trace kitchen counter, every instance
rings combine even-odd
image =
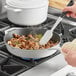
[[[69,65],[66,66],[58,71],[51,75],[49,76],[76,76],[76,67],[73,67]]]
[[[62,54],[60,54],[55,57],[39,65],[38,65],[35,67],[17,76],[49,76],[54,73],[61,69],[65,66],[67,65],[67,64]]]

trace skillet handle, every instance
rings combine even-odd
[[[54,47],[56,48],[52,48],[48,50],[56,50],[60,52],[63,56],[64,56],[68,55],[62,51],[61,47]]]
[[[61,49],[61,47],[59,46],[55,47],[54,47],[47,49],[50,50],[58,50],[58,51],[62,52]]]
[[[16,27],[5,30],[5,34],[6,34],[11,31],[13,30],[22,29],[20,28],[14,28]]]

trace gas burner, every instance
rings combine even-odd
[[[6,30],[13,27],[20,27],[20,26],[17,25],[12,23],[6,18],[7,19],[4,19],[0,20],[0,51],[1,49],[0,54],[0,76],[12,76],[10,75],[15,76],[16,76],[23,72],[28,70],[46,61],[58,55],[59,54],[61,53],[58,51],[57,51],[52,55],[44,58],[36,59],[31,59],[33,58],[29,59],[23,59],[13,55],[10,53],[8,51],[5,45],[3,40],[4,36],[4,34],[5,30]],[[54,31],[58,33],[59,34],[61,34],[61,47],[65,42],[72,41],[70,40],[75,39],[70,35],[69,30],[69,29],[73,28],[69,26],[68,25],[61,22]],[[51,19],[50,20],[49,16],[45,22],[41,24],[36,26],[31,26],[33,27],[29,26],[21,26],[21,27],[26,28],[34,28],[32,29],[39,28],[44,28],[51,29],[51,28],[55,22],[57,20]],[[74,34],[74,30],[72,33]]]
[[[12,59],[12,57],[2,51],[0,51],[0,76],[9,76],[13,74],[13,76],[14,76],[15,73],[15,75],[21,72],[23,72],[24,69],[24,71],[28,69],[28,66],[22,64]]]
[[[1,52],[0,50],[0,72],[5,75],[2,76],[12,76],[10,75],[15,76],[27,70],[31,69],[31,68],[36,66],[50,59],[51,58],[52,58],[57,55],[61,53],[58,51],[56,51],[53,55],[43,58],[42,58],[35,60],[31,58],[32,59],[26,60],[25,60],[21,58],[15,56],[9,53],[5,46],[5,44],[1,49],[0,47]],[[1,74],[0,73],[0,75],[1,75]]]
[[[0,21],[0,31],[3,31],[9,28],[10,28],[9,24],[7,24],[2,21]]]
[[[0,43],[4,42],[3,41],[4,35],[4,33],[0,31]]]
[[[76,38],[76,27],[69,29],[69,34],[74,38]]]
[[[21,27],[25,28],[29,28],[33,29],[38,28],[43,28],[52,29],[50,28],[54,25],[55,21],[54,19],[50,19],[49,16],[46,21],[41,24],[34,26],[28,26],[27,25],[25,26],[20,25],[22,26],[18,25],[17,25],[11,22],[6,18],[1,20],[3,24],[4,23],[5,23],[4,26],[5,24],[7,28],[5,30],[3,26],[2,25],[3,30],[0,29],[2,31],[4,31],[9,28],[15,27],[19,27],[23,28]],[[62,28],[63,26],[61,22],[55,31],[58,33],[62,33],[60,32],[65,28]]]

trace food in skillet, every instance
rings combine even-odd
[[[13,38],[10,39],[7,43],[11,46],[16,47],[14,48],[19,48],[23,49],[32,50],[42,49],[46,49],[54,46],[59,42],[51,40],[45,45],[39,45],[39,42],[42,36],[42,34],[38,34],[32,35],[33,34],[25,35],[21,35],[13,34]]]

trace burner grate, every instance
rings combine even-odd
[[[0,60],[1,60],[0,62],[1,62],[3,63],[0,65],[1,69],[1,70],[3,73],[4,74],[4,73],[9,76],[12,75],[14,76],[19,74],[27,70],[31,69],[31,68],[36,66],[50,59],[51,58],[52,58],[57,55],[61,53],[58,51],[56,51],[53,55],[43,58],[36,60],[31,59],[29,60],[23,60],[23,59],[10,54],[7,50],[5,46],[6,45],[4,45],[1,50],[3,51],[0,51],[0,55],[1,56],[3,57],[4,55],[4,61],[2,60],[1,59],[3,58],[0,57]],[[6,75],[4,75],[4,76],[5,76]],[[2,61],[3,61],[3,62],[2,62]]]
[[[32,67],[36,67],[35,66],[40,64],[58,55],[59,54],[61,53],[58,51],[56,51],[53,55],[43,58],[35,60],[34,59],[24,60],[21,58],[15,56],[9,53],[4,43],[0,43],[0,51],[1,49],[0,54],[0,65],[1,63],[0,68],[0,76],[2,75],[3,76],[12,76],[10,75],[15,76],[16,76],[21,73],[32,68]],[[69,29],[73,27],[68,26],[67,24],[61,23],[60,23],[55,30],[55,32],[58,32],[56,33],[61,34],[61,47],[63,44],[64,43],[68,41],[70,41],[74,38],[72,37],[71,37],[69,33]],[[13,27],[21,27],[19,26],[14,24],[9,21],[8,20],[7,18],[0,21],[0,27],[1,25],[0,30],[0,42],[2,42],[3,41],[4,33],[5,30]],[[45,22],[41,24],[36,26],[31,26],[33,27],[29,26],[23,26],[23,28],[34,28],[32,29],[39,28],[46,28],[51,29],[51,28],[55,22],[55,20],[48,18]]]
[[[15,75],[19,73],[23,72],[23,69],[24,71],[28,69],[28,66],[25,65],[12,59],[10,56],[5,53],[1,51],[0,52],[0,75],[4,74],[3,76],[9,76],[13,74],[15,74]],[[2,73],[3,74],[1,74],[1,73]]]
[[[21,26],[13,23],[11,22],[6,18],[4,19],[1,20],[1,21],[7,24],[9,24],[9,26],[14,27],[31,27],[30,25],[25,25],[27,26],[21,25]],[[54,22],[54,20],[49,18],[47,18],[47,20],[41,24],[34,26],[32,24],[32,27],[39,27],[44,26],[46,24],[51,23],[49,22]]]

